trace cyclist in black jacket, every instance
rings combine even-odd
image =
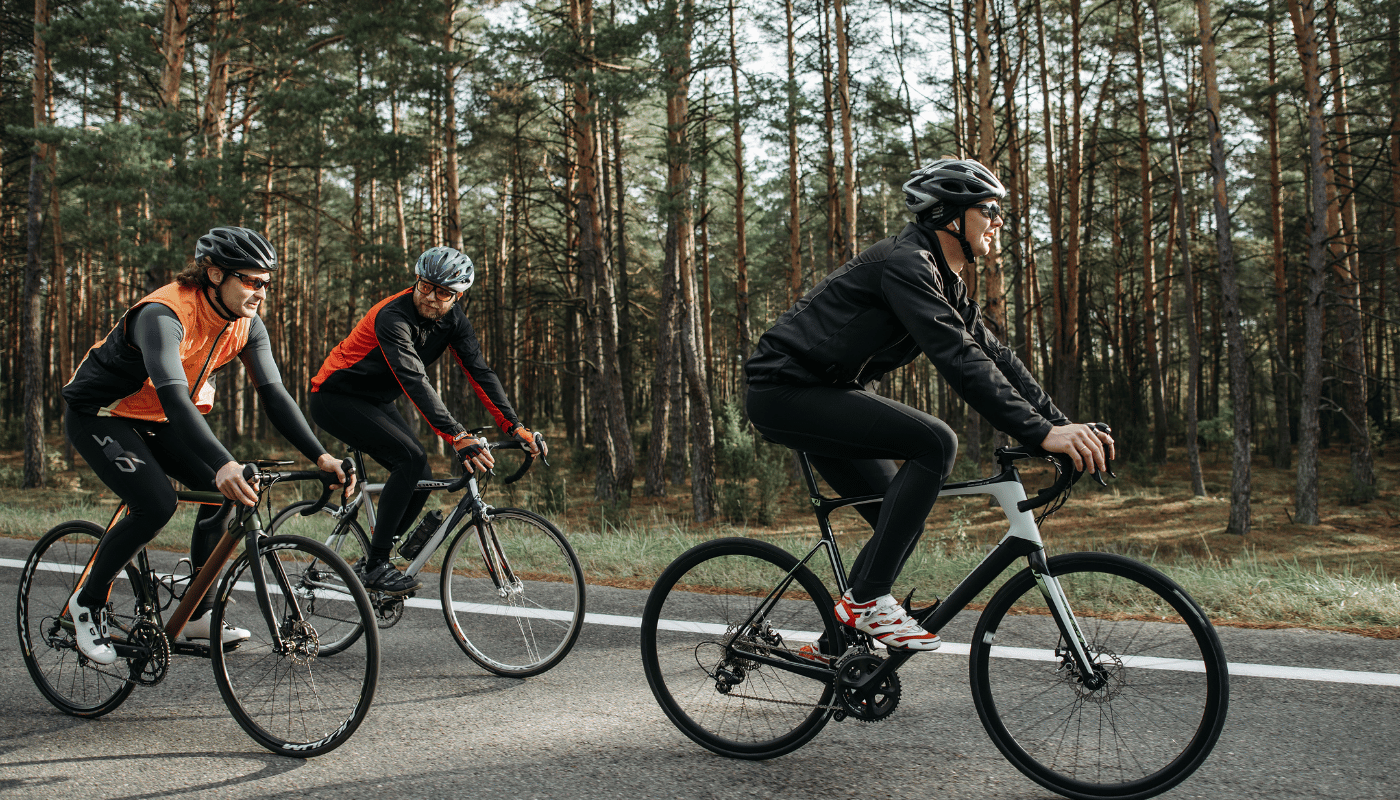
[[[958,273],[989,252],[1002,223],[1004,187],[984,166],[974,161],[945,158],[913,173],[904,187],[907,207],[917,217],[896,236],[880,241],[824,278],[766,331],[746,365],[747,409],[754,427],[771,440],[809,453],[814,467],[842,495],[885,494],[879,507],[858,506],[875,531],[853,565],[850,588],[836,605],[837,618],[891,646],[920,650],[937,649],[940,640],[911,620],[889,592],[923,529],[923,523],[954,464],[958,438],[943,420],[875,393],[873,387],[883,375],[925,353],[954,391],[999,429],[1026,444],[1069,455],[1078,469],[1103,470],[1112,454],[1112,438],[1088,426],[1071,424],[1013,353],[988,332]]]
[[[345,339],[334,348],[312,381],[310,411],[317,424],[340,440],[368,454],[391,471],[377,505],[377,517],[367,557],[354,566],[366,588],[399,597],[421,588],[421,582],[399,571],[390,561],[392,544],[420,513],[430,493],[413,491],[418,480],[431,478],[426,452],[395,407],[394,401],[405,394],[437,435],[451,443],[467,469],[489,469],[495,464],[490,452],[454,419],[428,380],[425,370],[450,348],[477,395],[503,432],[521,441],[532,455],[541,454],[532,432],[521,424],[506,395],[499,379],[483,359],[475,331],[457,301],[474,282],[474,267],[469,257],[450,247],[435,247],[425,251],[415,263],[416,284],[376,304]]]

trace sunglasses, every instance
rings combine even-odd
[[[1009,212],[997,205],[985,204],[977,204],[969,207],[977,209],[988,219],[994,221],[1000,217],[1004,219]]]
[[[225,274],[236,278],[247,288],[256,291],[266,288],[270,288],[273,283],[272,279],[253,278],[230,270],[225,270]]]
[[[431,295],[440,300],[447,300],[456,298],[460,293],[431,283],[420,278],[416,283],[417,291],[425,295]]]

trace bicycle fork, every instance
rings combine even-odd
[[[476,529],[476,537],[487,571],[493,582],[499,595],[504,599],[520,593],[523,589],[523,584],[514,573],[502,549],[493,525],[483,515],[479,515],[473,522]]]
[[[1050,573],[1044,550],[1038,550],[1028,556],[1031,573],[1045,600],[1062,638],[1068,647],[1073,669],[1084,686],[1091,691],[1100,688],[1104,682],[1104,677],[1097,671],[1089,650],[1087,640],[1057,578]]]

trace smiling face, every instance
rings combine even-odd
[[[1000,230],[1004,224],[1004,218],[1000,213],[1000,208],[994,200],[983,204],[998,211],[996,219],[989,219],[986,213],[980,208],[969,208],[965,215],[967,229],[965,234],[975,257],[983,257],[990,253],[994,242]]]
[[[226,308],[240,317],[249,318],[257,316],[261,305],[268,295],[268,284],[272,278],[272,273],[265,270],[232,271],[211,266],[207,270],[207,275],[213,286],[209,291],[216,292]]]

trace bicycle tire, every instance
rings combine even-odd
[[[105,529],[89,521],[68,521],[46,532],[33,547],[21,573],[17,598],[17,624],[21,653],[34,683],[47,700],[64,713],[77,717],[96,718],[115,710],[130,694],[135,684],[115,675],[130,667],[121,660],[105,667],[90,666],[75,648],[72,632],[60,626],[60,616]],[[114,581],[108,610],[115,622],[134,622],[140,610],[133,586],[140,579],[134,568],[127,566],[125,577]]]
[[[762,760],[789,753],[813,738],[832,717],[835,695],[831,681],[821,681],[735,656],[720,640],[735,630],[798,563],[797,558],[775,545],[751,539],[729,538],[699,544],[680,556],[657,578],[643,612],[640,635],[642,662],[650,688],[669,719],[692,741],[722,756]],[[846,647],[828,590],[808,568],[800,567],[794,581],[759,622],[761,640],[751,630],[732,640],[780,657],[817,662],[796,652],[804,642],[818,641],[827,665]],[[723,683],[737,676],[738,683]]]
[[[307,500],[293,503],[281,510],[273,519],[268,528],[269,535],[292,535],[301,536],[324,544],[352,567],[360,559],[366,556],[369,550],[369,538],[355,519],[335,520],[328,508],[309,516],[301,516],[301,510],[314,505],[315,501]],[[321,641],[320,656],[330,656],[340,652],[354,643],[362,633],[358,626],[344,628],[344,635],[334,641]],[[335,572],[326,570],[316,578],[321,581],[334,580]],[[371,595],[372,605],[378,606],[377,598]],[[308,572],[315,570],[312,564]]]
[[[1017,769],[1041,786],[1069,797],[1090,800],[1148,798],[1172,788],[1197,769],[1217,742],[1228,710],[1228,664],[1215,630],[1198,605],[1170,578],[1140,562],[1105,553],[1076,553],[1049,558],[1050,573],[1056,576],[1087,640],[1088,649],[1109,680],[1092,692],[1067,667],[1065,643],[1029,568],[1015,575],[995,594],[976,625],[970,661],[970,676],[977,712],[996,746]]]
[[[345,562],[320,543],[303,537],[280,535],[260,541],[258,557],[267,565],[268,597],[275,623],[290,648],[276,648],[256,594],[249,553],[245,552],[236,559],[219,587],[210,630],[219,631],[225,623],[248,629],[252,637],[233,649],[212,648],[213,669],[222,697],[236,721],[251,738],[274,753],[296,757],[318,756],[334,749],[350,738],[363,720],[375,695],[379,671],[379,640],[368,596]],[[336,628],[359,624],[364,633],[332,659],[319,657],[319,636],[325,632],[332,641],[344,637]],[[329,583],[303,577],[307,569],[335,571],[339,582]],[[304,619],[298,624],[284,586],[289,586]],[[251,592],[235,605],[229,602],[234,588]],[[277,568],[285,574],[285,585],[278,577]]]
[[[577,557],[564,535],[551,522],[535,513],[519,509],[491,509],[486,524],[503,551],[507,565],[517,580],[512,589],[499,589],[488,571],[477,526],[470,522],[460,530],[450,546],[440,574],[440,594],[444,616],[455,641],[468,657],[487,671],[503,676],[521,678],[541,674],[564,660],[578,639],[585,617],[586,591],[583,572]]]

